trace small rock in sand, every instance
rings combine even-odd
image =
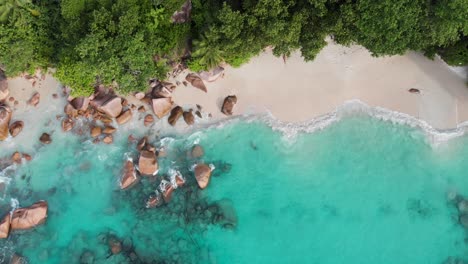
[[[52,141],[51,136],[49,134],[45,133],[43,133],[40,137],[39,139],[41,143],[42,142],[44,144],[50,144]]]
[[[144,119],[144,126],[148,127],[149,126],[154,123],[154,119],[153,115],[149,114],[147,114]]]
[[[24,126],[24,122],[22,121],[16,121],[12,123],[9,128],[9,131],[12,137],[16,137],[22,130]]]
[[[40,100],[40,95],[37,91],[36,93],[34,93],[32,97],[28,100],[28,104],[31,105],[35,107],[39,104]]]

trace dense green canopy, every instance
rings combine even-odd
[[[55,67],[60,81],[72,87],[75,95],[89,94],[95,82],[114,86],[122,93],[145,89],[149,78],[164,79],[173,62],[183,62],[196,71],[210,69],[224,61],[236,67],[258,54],[266,47],[272,47],[275,56],[289,56],[293,50],[300,50],[305,60],[312,60],[326,44],[325,39],[329,35],[337,42],[345,45],[356,43],[364,46],[376,56],[402,54],[409,50],[425,52],[429,57],[439,54],[450,65],[468,65],[468,0],[440,0],[436,1],[416,0],[247,0],[192,0],[191,21],[183,23],[172,23],[171,16],[184,5],[185,0],[72,0],[51,1],[47,0],[0,0],[0,63],[8,75],[12,76],[24,71],[32,71],[38,67]],[[187,48],[191,48],[191,56],[185,56]]]

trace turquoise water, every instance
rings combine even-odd
[[[465,231],[459,223],[456,206],[447,197],[450,192],[468,196],[468,137],[461,137],[431,147],[421,130],[361,116],[346,118],[322,130],[288,139],[261,122],[238,122],[184,136],[170,137],[162,141],[154,135],[149,138],[158,145],[165,144],[169,156],[160,160],[160,178],[144,178],[141,183],[129,191],[119,191],[118,181],[124,160],[129,156],[136,158],[135,146],[127,142],[128,133],[117,134],[114,145],[95,145],[84,138],[56,131],[52,144],[38,149],[32,161],[12,171],[4,170],[4,176],[13,178],[0,205],[1,212],[9,212],[11,198],[17,199],[23,207],[42,198],[49,202],[49,216],[46,224],[33,230],[13,233],[8,240],[0,240],[1,254],[6,260],[13,251],[27,257],[30,263],[265,263],[370,264],[381,263],[442,264],[450,257],[468,260],[468,248]],[[187,180],[186,186],[176,190],[170,203],[160,208],[145,209],[145,201],[169,169],[179,169]],[[208,188],[202,191],[197,188],[190,169],[196,161],[186,154],[196,141],[206,149],[202,161],[214,164],[216,168]],[[123,251],[117,255],[111,255],[107,241],[111,235],[122,241]]]

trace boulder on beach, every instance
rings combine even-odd
[[[11,230],[20,230],[29,229],[41,224],[45,222],[47,217],[48,205],[46,201],[39,201],[28,207],[16,209],[12,214],[11,219]]]
[[[121,113],[116,119],[117,123],[120,125],[121,125],[128,122],[132,117],[132,111],[129,109]]]
[[[72,105],[74,109],[83,111],[87,110],[90,101],[89,98],[85,97],[76,97],[70,101],[71,107]]]
[[[27,103],[30,105],[34,106],[35,107],[39,104],[40,100],[40,94],[37,92],[36,91],[28,101]]]
[[[3,239],[8,237],[9,236],[10,228],[10,224],[11,220],[10,213],[7,213],[2,219],[0,222],[0,239]]]
[[[102,128],[98,126],[95,126],[91,128],[90,133],[91,137],[95,138],[99,136],[99,134],[100,136],[102,132]]]
[[[39,139],[41,143],[46,144],[50,144],[52,141],[51,136],[47,133],[43,133],[40,137]]]
[[[183,114],[184,111],[183,111],[182,107],[178,106],[176,106],[176,107],[172,109],[170,115],[168,119],[169,124],[173,126],[175,125],[178,120]]]
[[[154,152],[146,150],[142,150],[140,153],[139,161],[138,166],[139,170],[142,175],[155,175],[158,171],[158,165],[157,158]]]
[[[193,73],[191,73],[186,76],[186,80],[193,86],[196,88],[200,89],[202,91],[207,92],[207,89],[202,79],[197,75]]]
[[[187,124],[188,125],[193,125],[195,121],[195,118],[193,114],[193,110],[191,108],[190,110],[183,113],[183,116],[184,120]]]
[[[147,114],[144,119],[144,126],[147,127],[154,123],[154,119],[153,115],[149,114]]]
[[[69,118],[66,118],[62,120],[62,129],[65,133],[66,132],[70,131],[73,127],[74,123],[73,119]]]
[[[203,146],[201,146],[197,144],[192,147],[191,153],[191,157],[194,158],[199,158],[203,156],[204,155],[204,151],[202,147]]]
[[[202,164],[197,164],[194,170],[195,177],[199,186],[201,189],[205,189],[208,185],[210,180],[212,170],[211,169],[207,164],[201,163]]]
[[[200,73],[200,76],[202,80],[209,82],[213,82],[215,81],[222,76],[223,76],[224,72],[224,68],[219,66],[209,71],[204,71]]]
[[[226,115],[231,116],[233,113],[233,109],[235,105],[237,102],[237,97],[234,95],[229,95],[231,96],[227,96],[224,100],[221,111]]]
[[[9,137],[9,124],[12,116],[12,112],[10,108],[8,106],[4,105],[0,105],[0,141],[2,141]]]
[[[22,121],[16,121],[12,123],[9,128],[9,133],[10,133],[12,137],[16,137],[22,130],[24,126],[24,122]]]
[[[154,114],[160,119],[167,115],[171,110],[173,103],[171,98],[159,98],[157,99],[152,99],[152,106]]]
[[[132,160],[127,160],[125,163],[124,167],[123,174],[120,181],[120,188],[123,189],[127,189],[131,187],[137,183],[138,179],[135,167]]]

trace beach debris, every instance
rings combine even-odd
[[[127,109],[119,115],[116,119],[117,123],[120,125],[121,125],[128,122],[132,117],[132,111],[129,109]]]
[[[206,164],[202,163],[196,165],[194,171],[195,177],[199,186],[201,189],[205,189],[208,185],[210,180],[212,169]]]
[[[159,98],[155,99],[152,99],[152,106],[154,114],[160,119],[167,115],[170,112],[173,105],[172,99],[170,98]]]
[[[108,125],[107,125],[102,132],[105,134],[114,134],[112,133],[116,132],[116,128],[112,126]]]
[[[174,12],[172,16],[171,17],[171,21],[174,23],[178,24],[187,22],[190,20],[190,16],[192,8],[191,0],[187,0],[182,6],[180,10]]]
[[[102,128],[98,126],[95,126],[91,128],[90,133],[91,137],[94,138],[99,137],[97,136],[101,135],[102,131]]]
[[[36,91],[28,101],[27,103],[30,105],[34,106],[35,107],[39,104],[40,100],[40,94],[37,92]]]
[[[108,244],[111,251],[113,255],[119,254],[122,250],[122,244],[120,240],[115,236],[114,235],[110,235],[108,238]]]
[[[48,205],[46,201],[41,200],[41,201],[35,203],[29,207],[21,208],[14,210],[11,216],[11,230],[20,230],[29,229],[41,224],[45,222],[47,217]]]
[[[188,124],[186,125],[193,125],[195,120],[195,118],[193,114],[193,110],[191,108],[189,111],[185,111],[183,114],[184,121]]]
[[[202,91],[207,92],[207,89],[202,79],[197,75],[193,73],[191,73],[186,76],[186,80],[193,86],[196,88],[200,89]]]
[[[43,133],[40,137],[39,139],[41,143],[46,144],[50,144],[52,141],[51,136],[47,133]]]
[[[0,239],[3,239],[8,237],[9,236],[10,228],[10,224],[11,218],[10,213],[7,213],[2,219],[0,222]]]
[[[209,71],[202,71],[200,74],[201,79],[208,82],[213,82],[215,81],[222,76],[224,76],[224,68],[220,66],[217,66],[217,67]]]
[[[416,88],[411,88],[407,91],[414,94],[420,94],[420,90]]]
[[[140,153],[138,165],[139,172],[143,175],[156,175],[158,171],[158,165],[157,158],[154,152],[146,150],[142,150]]]
[[[4,105],[0,105],[0,141],[2,141],[9,137],[9,124],[12,116],[12,112],[10,108],[8,106]]]
[[[85,97],[76,97],[70,101],[71,107],[72,105],[74,109],[83,111],[87,110],[90,101],[89,98]]]
[[[0,69],[0,101],[3,101],[7,99],[9,95],[8,83],[6,75],[3,70]]]
[[[153,115],[149,114],[147,114],[144,119],[144,126],[147,127],[154,123],[154,119]]]
[[[174,126],[178,120],[183,114],[184,111],[183,111],[182,107],[178,106],[175,106],[171,111],[170,115],[168,119],[169,124],[172,126]]]
[[[191,153],[191,157],[194,158],[200,158],[204,155],[204,151],[202,146],[197,144],[192,147]]]
[[[73,128],[74,124],[74,123],[73,119],[69,118],[66,118],[62,120],[62,129],[64,132],[68,132],[69,131]]]
[[[139,180],[137,176],[136,170],[134,164],[132,160],[127,160],[125,163],[122,177],[120,181],[120,188],[123,189],[127,189],[135,185],[138,181]]]
[[[107,144],[109,144],[113,143],[113,136],[111,135],[107,135],[102,139],[102,143],[103,142]]]
[[[24,126],[24,122],[22,121],[16,121],[12,123],[9,128],[9,133],[10,133],[12,137],[16,137],[22,130]]]
[[[231,96],[227,96],[224,100],[221,111],[226,115],[231,116],[233,113],[233,109],[235,105],[237,102],[237,97],[234,95],[229,95]]]

